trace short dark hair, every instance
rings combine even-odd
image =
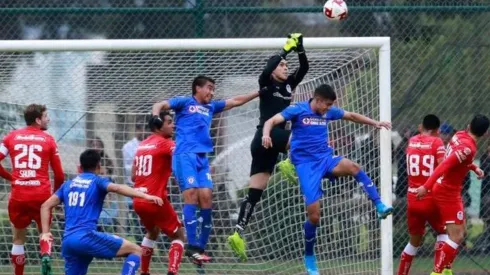
[[[314,97],[318,96],[324,99],[328,99],[334,101],[338,98],[337,97],[334,88],[327,84],[322,84],[315,89],[314,93]]]
[[[159,117],[165,124],[165,117],[168,116],[172,117],[171,113],[167,111],[160,111],[159,116]],[[154,126],[156,125],[151,124],[150,127],[150,131],[154,132],[154,131],[158,129]]]
[[[47,109],[45,105],[35,104],[30,104],[25,108],[24,113],[24,118],[27,126],[28,125],[29,126],[35,123],[37,118],[41,119],[43,114]]]
[[[94,171],[101,161],[101,155],[97,150],[91,149],[86,149],[80,156],[80,164],[83,171]]]
[[[470,123],[470,132],[476,136],[479,137],[483,136],[488,130],[489,128],[490,123],[489,118],[484,115],[480,114],[476,114],[473,118]]]
[[[197,86],[202,87],[208,82],[212,82],[210,83],[215,84],[215,80],[212,78],[204,75],[200,75],[196,77],[195,77],[192,83],[192,95],[195,95],[197,92]]]
[[[436,130],[440,127],[441,123],[439,118],[436,115],[432,114],[427,114],[423,119],[423,121],[422,125],[425,130]]]

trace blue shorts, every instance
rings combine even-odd
[[[213,184],[209,168],[209,162],[206,153],[185,153],[181,154],[173,155],[172,164],[172,168],[175,177],[178,182],[181,192],[191,188],[206,188],[213,189]]]
[[[322,178],[332,178],[334,177],[332,173],[334,169],[339,163],[343,158],[342,156],[335,156],[331,155],[320,160],[297,164],[295,166],[297,174],[300,184],[301,191],[304,196],[305,202],[307,206],[319,200],[323,196],[323,192],[322,188],[321,183]]]
[[[83,231],[74,233],[63,239],[62,246],[62,255],[65,260],[65,275],[83,275],[87,274],[89,264],[90,264],[93,258],[112,259],[116,256],[123,243],[123,239],[115,235],[103,233],[95,231]]]

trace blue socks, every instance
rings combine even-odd
[[[121,275],[135,275],[140,265],[140,256],[138,256],[134,254],[130,254],[126,259],[126,260],[124,263],[121,273]]]
[[[357,175],[354,176],[357,182],[361,183],[364,191],[367,195],[370,200],[376,205],[380,203],[381,202],[379,194],[378,194],[376,186],[372,181],[366,174],[363,170],[359,171]]]
[[[201,209],[200,211],[200,215],[202,219],[201,230],[200,238],[199,245],[200,243],[200,248],[205,249],[206,246],[209,240],[209,238],[212,228],[212,209]]]
[[[186,231],[187,238],[188,242],[188,244],[195,247],[199,247],[199,244],[197,240],[197,228],[198,222],[196,218],[197,205],[193,204],[184,204],[183,208],[184,224]]]
[[[304,228],[305,246],[305,256],[310,256],[314,255],[314,248],[316,241],[316,233],[317,225],[312,224],[308,219],[304,224]]]

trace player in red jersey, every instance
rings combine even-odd
[[[135,156],[132,169],[132,176],[135,183],[135,188],[142,192],[163,198],[164,203],[162,207],[137,198],[134,199],[134,209],[140,218],[147,231],[142,242],[142,253],[141,274],[149,274],[149,267],[155,241],[161,231],[167,235],[172,241],[169,253],[168,275],[172,275],[177,274],[181,261],[184,248],[185,234],[184,230],[170,202],[167,198],[167,183],[171,174],[172,160],[172,155],[175,144],[172,140],[174,129],[174,123],[172,118],[168,112],[160,112],[159,118],[163,121],[163,125],[159,130],[152,125],[149,126],[153,134],[139,144]]]
[[[472,120],[467,130],[457,132],[451,140],[448,146],[445,160],[439,165],[425,184],[417,189],[417,195],[420,199],[427,194],[427,190],[431,190],[434,199],[442,220],[445,224],[449,237],[441,247],[441,251],[438,258],[435,262],[432,275],[437,275],[442,273],[445,266],[452,263],[456,256],[458,246],[463,242],[465,233],[465,215],[461,193],[465,176],[472,169],[480,179],[484,176],[483,171],[477,166],[473,162],[477,149],[476,141],[485,134],[488,130],[490,123],[489,119],[485,116],[481,115],[476,115]]]
[[[436,167],[443,161],[446,152],[442,140],[439,136],[440,119],[432,113],[424,117],[423,122],[419,127],[420,134],[410,138],[406,152],[406,159],[408,179],[407,206],[407,219],[408,231],[410,235],[410,240],[401,255],[401,259],[397,275],[408,275],[410,270],[411,264],[413,259],[417,253],[419,247],[422,243],[423,237],[425,233],[425,226],[428,222],[438,235],[435,250],[448,237],[445,231],[445,227],[440,218],[438,211],[432,198],[429,194],[422,199],[417,199],[416,192],[417,188],[423,185],[431,175]]]
[[[40,217],[40,206],[52,195],[52,188],[49,176],[49,165],[54,173],[54,190],[58,189],[64,181],[64,175],[55,140],[52,136],[44,132],[48,127],[50,121],[47,112],[46,105],[30,104],[24,111],[24,116],[27,127],[12,131],[4,137],[0,149],[0,161],[10,155],[12,166],[12,176],[2,169],[2,177],[11,181],[11,191],[8,204],[8,210],[13,232],[13,243],[11,255],[11,259],[14,266],[14,275],[23,275],[25,260],[24,246],[27,229],[32,220],[36,221],[40,235],[42,231]],[[51,252],[51,244],[41,240],[42,274],[51,274],[50,256]]]

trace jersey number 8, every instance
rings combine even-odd
[[[434,168],[434,156],[430,155],[426,155],[422,156],[422,163],[419,155],[407,155],[408,174],[411,176],[417,176],[421,175],[427,177],[431,176],[433,172]]]

